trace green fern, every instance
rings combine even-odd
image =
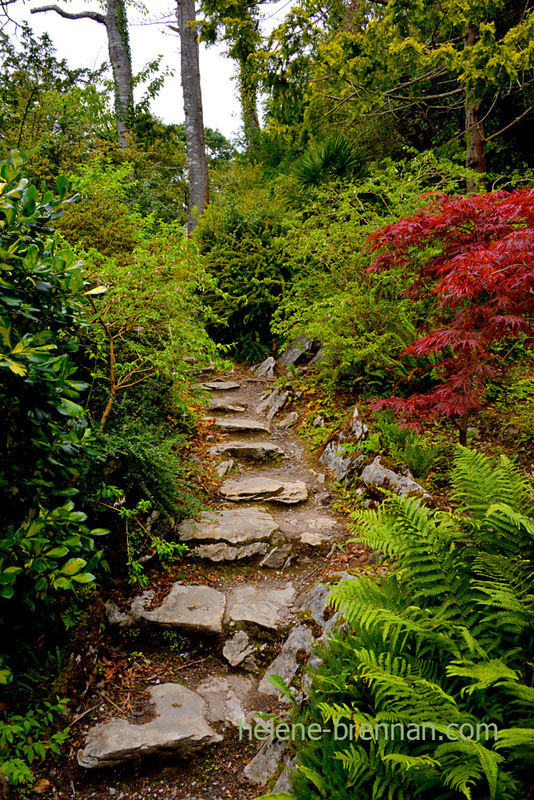
[[[392,572],[378,582],[367,578],[340,582],[331,592],[330,602],[346,621],[320,652],[323,662],[314,675],[304,719],[326,725],[351,725],[369,734],[350,741],[308,742],[297,748],[302,768],[293,781],[297,800],[316,800],[318,782],[309,778],[320,774],[332,800],[393,798],[399,800],[517,800],[528,795],[534,758],[534,678],[531,654],[534,650],[534,594],[531,589],[534,570],[534,507],[530,487],[514,465],[503,457],[495,465],[486,457],[462,448],[454,461],[453,495],[461,510],[447,514],[420,506],[415,499],[389,497],[378,511],[367,511],[353,516],[361,539],[387,556]],[[387,724],[409,730],[418,724],[431,728],[430,738],[387,737]]]

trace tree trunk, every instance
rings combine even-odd
[[[246,63],[240,64],[240,91],[243,121],[245,139],[247,150],[250,152],[255,150],[257,146],[260,128],[259,118],[257,104],[257,90],[256,81],[251,72],[251,67]]]
[[[115,104],[117,124],[117,131],[119,142],[123,148],[127,143],[128,124],[133,108],[133,88],[130,45],[129,40],[128,26],[124,0],[107,0],[105,23],[107,32],[109,57],[112,68],[115,87]]]
[[[466,153],[466,167],[478,173],[486,173],[485,146],[484,148],[485,134],[483,122],[482,100],[471,97],[467,90],[465,105],[465,128],[467,148]],[[479,37],[478,28],[471,23],[464,38],[464,48],[471,47],[477,42]],[[476,188],[475,180],[468,180],[468,191]]]
[[[198,217],[206,208],[209,198],[208,172],[205,145],[199,63],[199,53],[197,33],[193,24],[196,18],[195,11],[195,0],[177,0],[177,17],[181,46],[181,77],[182,83],[189,179],[189,208],[188,233],[191,234],[197,223]]]
[[[465,447],[467,444],[467,434],[468,430],[469,414],[465,412],[458,420],[457,424],[459,432],[459,444]]]
[[[72,20],[83,19],[90,19],[105,26],[108,42],[108,52],[113,74],[118,142],[124,147],[127,143],[128,119],[133,109],[133,87],[128,26],[125,8],[125,0],[107,0],[105,15],[94,11],[70,12],[54,4],[29,9],[32,14],[53,11],[63,18]]]

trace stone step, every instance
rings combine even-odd
[[[270,675],[279,675],[289,684],[299,667],[298,656],[304,654],[308,655],[312,648],[313,638],[310,629],[304,625],[298,625],[293,628],[280,653],[266,670],[258,686],[258,691],[263,694],[277,696],[284,702],[289,702],[288,698],[281,694],[271,683],[269,679]]]
[[[224,498],[233,502],[251,501],[260,500],[276,502],[287,504],[294,504],[306,501],[308,497],[308,490],[305,483],[301,481],[293,482],[286,482],[268,478],[257,477],[232,480],[226,480],[221,486],[219,491]]]
[[[205,417],[203,421],[211,424],[215,427],[224,432],[257,433],[270,433],[270,429],[267,424],[259,421],[247,418],[229,418]]]
[[[196,633],[215,634],[222,632],[222,625],[226,604],[226,599],[224,594],[208,586],[200,585],[186,585],[175,583],[161,605],[154,609],[147,610],[144,603],[134,603],[132,609],[136,621],[168,629],[177,629]]]
[[[195,690],[205,701],[207,705],[206,717],[209,723],[216,723],[220,722],[243,728],[254,715],[247,709],[253,702],[252,695],[256,688],[256,682],[253,678],[240,675],[229,675],[227,676],[210,676],[196,686]]]
[[[231,509],[206,514],[200,522],[184,521],[178,527],[177,531],[179,539],[190,546],[192,555],[211,560],[215,562],[240,560],[266,554],[272,547],[271,541],[276,535],[280,538],[278,524],[268,512],[258,507],[250,507],[243,509]]]
[[[246,405],[242,405],[225,398],[218,399],[215,399],[211,401],[208,407],[208,411],[216,411],[222,413],[244,413],[246,410]]]
[[[240,389],[241,387],[240,383],[226,380],[222,379],[214,378],[213,380],[201,383],[201,387],[204,389],[211,392],[216,391],[231,391]]]
[[[235,625],[240,627],[247,622],[268,629],[275,630],[289,621],[291,607],[296,595],[293,585],[289,582],[284,588],[272,588],[269,584],[257,585],[245,585],[237,587],[227,594],[227,604],[225,616],[225,625]]]
[[[205,718],[206,704],[200,695],[177,683],[168,683],[149,688],[145,711],[128,719],[116,718],[97,725],[89,731],[84,748],[78,752],[78,764],[87,769],[115,766],[143,755],[164,755],[172,752],[183,758],[189,757],[208,746],[221,742],[223,738],[208,725]]]
[[[285,456],[284,450],[272,442],[264,441],[255,442],[241,441],[233,441],[219,444],[209,449],[208,454],[218,456],[222,455],[237,458],[246,458],[260,461],[274,455]]]
[[[177,531],[180,541],[187,543],[210,542],[222,541],[233,545],[242,544],[258,541],[269,541],[275,532],[279,531],[279,526],[270,513],[259,507],[250,507],[243,509],[226,509],[219,512],[208,512],[201,521],[184,521],[178,526]]]

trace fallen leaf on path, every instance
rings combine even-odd
[[[43,794],[53,789],[54,788],[50,781],[42,777],[33,787],[32,791],[38,794]]]

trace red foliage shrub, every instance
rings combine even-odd
[[[430,297],[433,301],[428,324],[419,330],[420,336],[403,354],[416,357],[424,371],[431,369],[436,385],[426,393],[416,393],[405,399],[396,397],[372,401],[373,408],[390,408],[409,421],[434,414],[453,418],[460,430],[460,442],[465,443],[468,416],[481,408],[489,382],[501,375],[505,361],[502,345],[523,338],[528,343],[533,333],[534,295],[534,190],[528,189],[510,193],[502,191],[456,198],[434,195],[425,209],[410,217],[376,231],[370,238],[370,247],[379,253],[368,271],[378,271],[400,266],[414,273],[408,293],[415,298]]]

